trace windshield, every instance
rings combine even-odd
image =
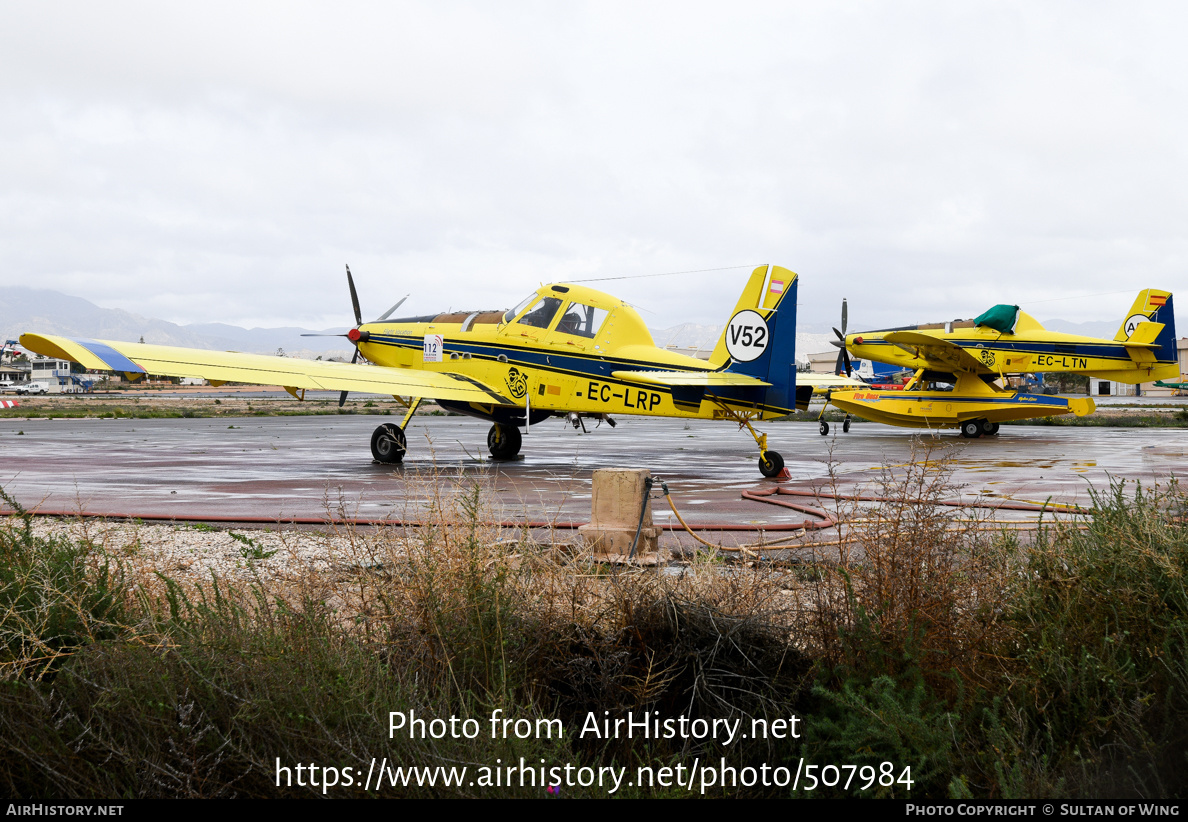
[[[514,318],[537,298],[536,294],[532,293],[513,308],[508,310],[503,317],[503,323],[510,323]]]
[[[563,300],[555,297],[544,297],[533,309],[520,318],[519,323],[533,327],[544,329],[549,326]]]

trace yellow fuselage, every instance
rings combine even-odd
[[[614,371],[674,371],[709,372],[716,369],[713,363],[657,347],[640,315],[627,304],[602,292],[576,285],[564,285],[565,292],[551,291],[559,286],[543,286],[536,295],[559,298],[563,305],[546,327],[535,327],[520,321],[533,307],[508,320],[503,312],[458,313],[361,325],[366,338],[357,345],[368,361],[382,366],[440,371],[469,376],[495,389],[520,407],[528,406],[535,418],[539,413],[622,414],[691,418],[722,419],[741,412],[753,419],[768,419],[789,413],[789,409],[767,406],[742,399],[734,388],[700,390],[636,382],[612,376]],[[563,328],[564,311],[576,301],[607,313],[594,336],[568,333]],[[442,337],[441,361],[426,353],[426,338]],[[487,417],[496,407],[470,402],[468,413]]]
[[[975,327],[972,321],[927,325],[912,328],[849,334],[845,342],[852,356],[895,365],[912,370],[923,368],[939,371],[971,370],[975,373],[998,376],[1025,373],[1073,373],[1130,384],[1178,378],[1180,369],[1174,354],[1160,361],[1151,345],[1130,345],[1126,339],[1109,340],[1046,330],[1029,315],[1020,312],[1016,332],[1007,334],[986,326]],[[953,346],[966,356],[945,351],[944,346]],[[927,337],[938,344],[931,347],[924,341]],[[914,337],[916,342],[903,342],[903,337]]]

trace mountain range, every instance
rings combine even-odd
[[[84,299],[49,290],[9,286],[0,288],[0,340],[17,339],[20,333],[31,331],[85,338],[133,341],[215,350],[230,350],[251,353],[275,354],[282,349],[289,357],[349,357],[353,349],[341,337],[301,337],[303,333],[345,333],[345,328],[313,330],[296,327],[259,328],[247,329],[220,323],[208,323],[181,325],[164,320],[144,317],[124,310],[102,308]],[[687,323],[663,329],[650,329],[657,345],[685,350],[701,350],[703,357],[712,349],[722,327]],[[1075,323],[1056,319],[1042,322],[1047,329],[1090,336],[1112,338],[1118,326],[1113,322]],[[797,332],[796,346],[799,355],[829,351],[833,333]]]

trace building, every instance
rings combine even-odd
[[[81,368],[70,361],[45,357],[38,355],[32,358],[30,362],[31,367],[29,380],[46,384],[49,393],[81,393],[90,389],[95,379],[80,370],[76,373],[75,369]]]

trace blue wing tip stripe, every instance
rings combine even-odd
[[[105,362],[111,370],[116,371],[135,373],[148,373],[143,368],[112,347],[98,341],[81,338],[69,338],[74,342],[82,346]]]

